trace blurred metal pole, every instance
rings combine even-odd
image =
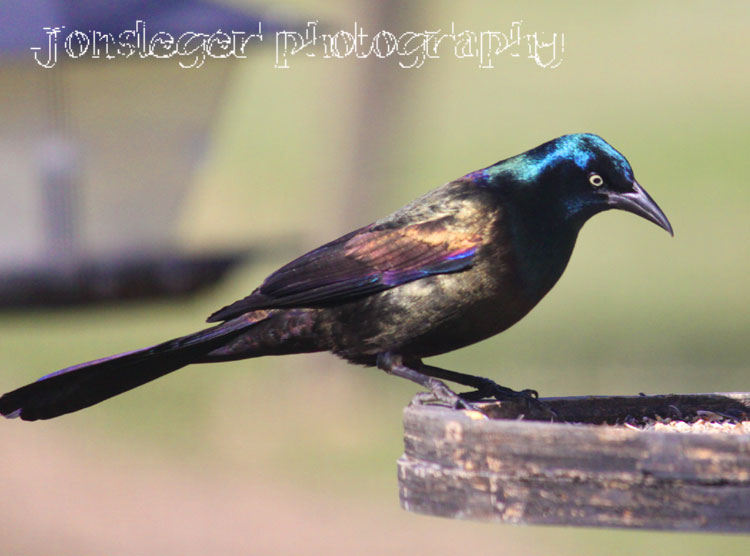
[[[411,70],[399,68],[395,57],[380,59],[373,55],[358,62],[360,67],[354,120],[354,129],[349,167],[345,172],[345,207],[342,230],[360,226],[369,218],[378,217],[378,200],[384,190],[383,179],[389,175],[388,165],[389,151],[404,106],[403,99],[408,97],[404,90],[412,81],[405,78]],[[412,30],[410,26],[425,5],[422,1],[402,2],[394,0],[386,0],[378,2],[360,2],[361,10],[367,13],[366,28],[369,40],[381,30],[390,31],[398,37],[405,31]]]
[[[40,166],[42,197],[42,208],[45,231],[46,262],[58,267],[72,266],[77,257],[78,249],[76,218],[78,197],[75,177],[76,159],[74,146],[68,143],[68,139],[54,133],[42,140]]]
[[[72,273],[78,258],[79,250],[77,220],[78,216],[77,171],[79,167],[75,140],[70,132],[68,108],[65,99],[64,80],[62,68],[56,68],[51,70],[45,70],[47,102],[47,134],[40,139],[38,169],[40,176],[42,199],[42,215],[44,226],[46,263],[61,271],[69,268]]]

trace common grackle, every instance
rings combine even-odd
[[[534,396],[534,391],[515,392],[488,379],[426,365],[421,359],[464,347],[503,331],[525,316],[555,284],[565,269],[582,225],[596,213],[613,208],[632,212],[673,233],[668,219],[635,179],[628,161],[604,140],[590,133],[563,136],[446,184],[426,194],[388,216],[315,249],[277,270],[248,296],[212,314],[207,322],[222,322],[213,327],[150,347],[65,368],[0,397],[0,414],[27,420],[47,419],[85,408],[190,364],[235,360],[260,356],[329,351],[353,363],[374,366],[427,387],[430,399],[460,406],[483,397]],[[458,397],[441,379],[475,388]]]

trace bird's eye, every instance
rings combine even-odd
[[[589,181],[592,186],[597,187],[597,188],[602,186],[604,183],[603,179],[599,174],[593,173],[589,176]]]

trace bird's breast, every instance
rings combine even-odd
[[[395,351],[408,357],[421,358],[447,352],[480,341],[504,330],[519,320],[535,305],[536,301],[526,295],[521,285],[510,253],[499,249],[485,249],[475,265],[465,271],[432,276],[404,284],[373,296],[331,309],[325,321],[333,323],[327,330],[333,351],[352,361],[361,361],[383,351]]]

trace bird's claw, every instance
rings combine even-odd
[[[474,391],[466,392],[460,395],[464,400],[473,401],[477,401],[485,399],[494,399],[498,401],[505,401],[515,399],[537,400],[539,396],[538,391],[531,389],[526,389],[519,391],[514,390],[510,388],[502,386],[489,379],[483,379],[483,383]]]
[[[557,413],[553,410],[545,403],[539,400],[539,395],[537,391],[533,389],[526,389],[518,391],[502,386],[489,379],[485,379],[480,387],[473,391],[460,394],[461,399],[471,402],[492,399],[502,402],[504,401],[509,402],[517,401],[528,410],[532,414],[536,413],[547,417],[554,420],[558,417]]]

